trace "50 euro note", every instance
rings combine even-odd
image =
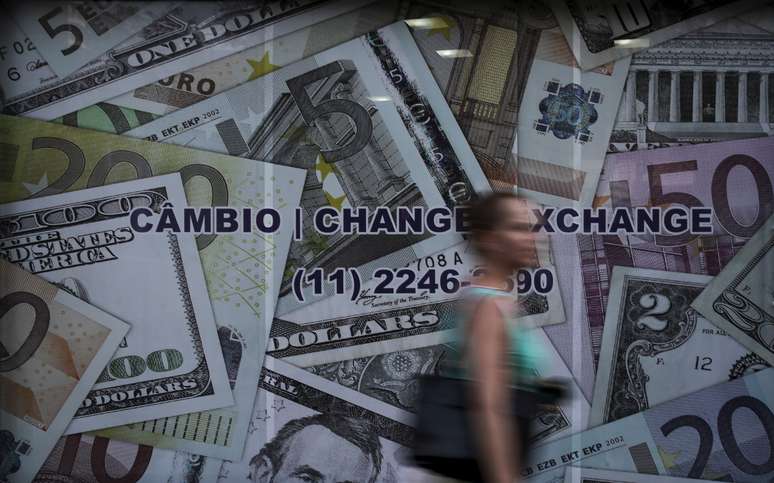
[[[597,191],[594,207],[659,207],[663,209],[673,206],[713,208],[713,231],[712,235],[683,234],[609,235],[577,235],[577,248],[580,254],[584,295],[595,357],[599,354],[609,290],[609,280],[614,266],[620,266],[699,274],[716,275],[733,259],[771,214],[774,207],[772,189],[774,183],[774,138],[752,139],[609,155]]]
[[[1,117],[0,138],[5,164],[0,190],[5,199],[33,197],[169,173],[183,186],[174,199],[174,206],[242,206],[255,208],[271,207],[279,212],[282,220],[290,220],[300,198],[305,174],[301,170],[213,153],[154,143],[82,129],[20,118]],[[146,437],[161,445],[167,438],[160,428],[180,428],[179,437],[189,451],[221,456],[240,454],[246,430],[242,420],[251,409],[254,395],[252,384],[259,370],[266,344],[265,326],[273,315],[278,288],[290,241],[290,230],[283,229],[270,236],[257,232],[248,233],[179,235],[191,247],[183,252],[204,276],[186,273],[188,285],[195,284],[190,303],[207,308],[215,317],[203,344],[206,351],[216,352],[226,364],[215,383],[229,394],[233,392],[235,405],[227,402],[214,412],[196,412],[206,409],[181,400],[181,416],[149,423]],[[92,301],[136,324],[147,322],[148,330],[156,330],[156,320],[170,320],[169,338],[148,332],[135,346],[167,339],[173,348],[184,343],[184,326],[174,333],[171,320],[185,321],[183,307],[180,316],[162,315],[151,318],[148,311],[170,306],[169,300],[178,300],[178,284],[173,256],[166,240],[161,240],[152,254],[140,242],[152,238],[132,234],[131,242],[108,247],[120,258],[118,262],[92,264],[88,267],[94,271],[93,287],[86,286],[86,292],[107,291],[106,298]],[[132,279],[148,300],[159,300],[156,304],[137,304],[136,299],[124,296],[123,284]],[[168,415],[155,408],[152,413],[144,409],[134,420],[122,419],[101,427],[139,422]],[[147,284],[147,273],[154,273],[160,284],[164,273],[165,286]],[[134,247],[131,259],[120,255],[128,247]]]
[[[31,480],[63,433],[82,402],[130,328],[128,324],[70,294],[66,289],[54,285],[0,258],[0,342],[0,440],[2,447],[0,458],[0,480],[14,483]]]
[[[556,205],[579,203],[583,206],[591,205],[626,79],[630,58],[622,59],[586,72],[580,71],[549,7],[538,2],[522,2],[518,5],[494,4],[488,6],[492,14],[486,15],[464,3],[414,2],[407,7],[407,16],[437,19],[430,27],[413,28],[412,34],[460,124],[485,173],[495,188],[511,190],[543,204]]]
[[[707,286],[691,304],[694,308],[719,327],[729,332],[739,343],[753,351],[770,364],[774,364],[774,276],[774,218],[773,214],[728,264]]]
[[[774,368],[769,368],[741,378],[715,385],[661,404],[610,423],[535,448],[522,475],[523,480],[533,482],[548,482],[561,481],[565,471],[575,466],[666,476],[754,483],[770,480],[774,474],[774,453],[771,448],[774,437]]]
[[[472,200],[477,192],[489,191],[489,185],[404,24],[398,23],[327,50],[127,132],[127,136],[182,145],[305,169],[308,177],[304,186],[302,240],[292,242],[281,289],[277,315],[283,314],[331,294],[329,289],[315,295],[311,284],[303,285],[303,303],[291,291],[291,276],[299,269],[356,267],[367,280],[377,267],[396,267],[411,259],[432,254],[463,239],[456,231],[433,236],[428,232],[396,236],[387,234],[318,234],[311,221],[317,208],[388,207],[458,207]]]
[[[366,3],[366,0],[347,0],[332,2],[317,0],[263,2],[259,7],[251,2],[198,2],[190,4],[182,3],[123,42],[108,49],[97,58],[65,77],[57,76],[26,35],[18,27],[14,33],[6,32],[3,44],[21,46],[21,54],[12,56],[13,64],[9,65],[18,75],[3,76],[0,85],[3,95],[3,113],[49,120],[117,96],[161,79],[265,42],[269,38],[286,34],[320,21],[340,15]],[[159,2],[153,8],[163,7],[166,3]]]

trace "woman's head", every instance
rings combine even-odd
[[[487,195],[478,200],[471,206],[470,217],[472,236],[472,243],[479,253],[487,262],[499,264],[504,268],[513,269],[524,267],[532,267],[537,265],[537,253],[534,233],[532,233],[532,219],[531,204],[512,193],[504,193],[500,192]]]

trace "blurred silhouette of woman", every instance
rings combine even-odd
[[[480,270],[462,296],[458,332],[459,351],[462,355],[461,365],[467,378],[471,379],[470,404],[473,428],[478,448],[480,471],[487,483],[512,483],[517,480],[526,455],[530,416],[513,414],[520,401],[513,401],[513,387],[528,390],[531,376],[540,361],[541,349],[531,342],[528,331],[524,331],[515,315],[517,306],[511,279],[519,268],[537,266],[536,238],[531,229],[531,205],[511,193],[494,193],[478,201],[471,209],[472,244],[480,257]]]

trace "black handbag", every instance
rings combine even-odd
[[[470,418],[469,394],[471,382],[464,379],[434,375],[427,375],[420,378],[420,390],[417,422],[413,450],[414,463],[418,466],[441,475],[469,481],[483,481],[478,461],[477,441]],[[539,382],[529,389],[511,388],[512,414],[518,428],[518,445],[521,449],[521,461],[525,460],[529,446],[529,439],[532,420],[538,413],[541,405],[553,405],[565,396],[566,384],[557,380],[548,380]]]

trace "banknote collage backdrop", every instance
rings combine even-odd
[[[636,213],[640,210],[711,209],[710,229],[705,232],[540,230],[535,248],[537,267],[512,275],[519,317],[547,353],[539,377],[568,380],[570,396],[536,414],[530,439],[534,448],[520,478],[529,482],[684,483],[694,481],[774,482],[774,124],[774,4],[758,1],[567,0],[519,1],[349,0],[140,2],[0,1],[0,450],[0,482],[449,482],[412,466],[411,453],[421,374],[442,374],[453,356],[454,306],[466,281],[477,275],[477,260],[463,232],[321,233],[314,221],[319,210],[430,208],[454,210],[493,190],[515,192],[542,208]],[[183,207],[270,210],[282,224],[279,230],[137,230],[137,213],[163,214]],[[385,290],[385,273],[401,284],[402,290]]]

